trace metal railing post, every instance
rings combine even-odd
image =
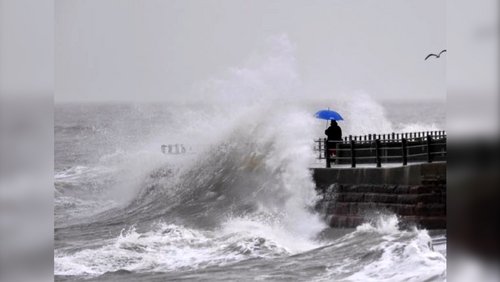
[[[331,167],[330,160],[330,156],[328,143],[327,143],[328,141],[325,137],[324,139],[324,148],[326,164],[326,168],[330,168]]]
[[[407,164],[407,140],[404,138],[403,137],[401,141],[402,143],[402,154],[403,166],[406,166]]]
[[[376,138],[375,143],[376,157],[376,161],[377,167],[381,167],[380,149],[380,141],[381,140],[377,139]]]
[[[335,146],[336,150],[335,164],[338,164],[338,160],[337,156],[339,152],[340,142],[336,142]]]
[[[431,141],[432,139],[430,135],[427,135],[427,159],[428,163],[431,163],[432,161],[431,144]]]
[[[351,140],[351,149],[350,147],[351,155],[351,167],[354,168],[356,167],[355,149],[355,141]]]
[[[318,147],[319,145],[318,149],[318,153],[319,153],[318,159],[321,159],[321,155],[323,150],[322,145],[321,139],[322,138],[318,139]]]

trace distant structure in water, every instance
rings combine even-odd
[[[161,145],[161,152],[164,154],[185,154],[187,151],[183,144],[170,144],[168,145]]]

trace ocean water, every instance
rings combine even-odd
[[[340,125],[346,135],[444,129],[444,105],[436,102],[406,103],[379,103],[362,93],[339,99],[336,103],[265,100],[220,102],[213,100],[195,104],[157,103],[57,104],[55,110],[55,241],[54,270],[56,280],[143,281],[187,280],[192,281],[248,281],[252,280],[327,281],[446,281],[446,235],[444,230],[431,232],[415,228],[399,229],[396,215],[381,215],[353,229],[332,229],[327,227],[321,216],[312,208],[317,198],[309,169],[315,162],[312,139],[324,136],[325,122],[312,118],[315,110],[330,106],[341,112],[345,119]],[[182,154],[163,154],[160,149],[162,144],[182,144],[187,151]]]
[[[271,41],[269,52],[197,85],[191,93],[181,93],[172,103],[119,103],[55,104],[55,236],[54,271],[56,280],[145,281],[185,280],[192,281],[247,281],[252,280],[285,281],[442,281],[446,279],[446,231],[431,232],[414,228],[400,229],[395,215],[380,215],[354,229],[330,229],[313,208],[317,198],[309,167],[316,165],[313,140],[323,136],[326,122],[312,118],[315,111],[329,107],[340,112],[345,120],[340,125],[345,135],[436,130],[444,128],[444,103],[379,103],[367,89],[351,93],[334,93],[323,101],[306,91],[307,82],[301,80],[292,45],[284,36]],[[161,145],[171,145],[170,149],[183,148],[184,154],[162,154]]]

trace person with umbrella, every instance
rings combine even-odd
[[[316,118],[323,119],[331,121],[330,126],[324,131],[327,136],[326,148],[329,156],[325,156],[328,160],[332,154],[336,156],[336,144],[342,141],[342,130],[338,124],[336,120],[343,120],[340,114],[334,111],[327,109],[329,110],[321,110],[315,114]],[[329,163],[328,166],[329,168]]]
[[[336,120],[331,120],[330,126],[325,130],[325,135],[327,135],[327,137],[328,143],[327,141],[328,152],[332,153],[336,156],[336,143],[341,142],[342,140],[342,131]]]

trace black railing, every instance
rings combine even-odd
[[[384,134],[371,134],[360,136],[347,136],[341,141],[327,141],[326,138],[315,140],[315,150],[318,155],[318,159],[325,159],[326,163],[326,167],[331,167],[331,163],[338,165],[350,164],[352,168],[359,164],[374,164],[378,167],[381,167],[383,163],[399,163],[406,165],[411,162],[421,162],[446,161],[446,131],[427,131],[425,132],[398,133]]]

